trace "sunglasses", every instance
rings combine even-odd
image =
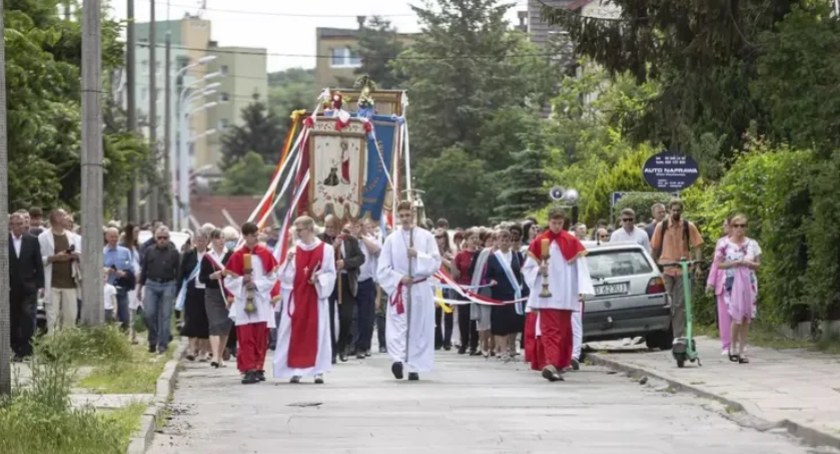
[[[610,237],[607,235],[600,235],[599,238],[602,239],[607,239]]]
[[[735,228],[746,228],[747,226],[747,224],[733,224],[732,227]]]
[[[170,238],[167,236],[159,236],[155,239],[160,240],[167,240]]]
[[[622,222],[632,222],[635,220],[632,218],[626,218],[622,219]]]

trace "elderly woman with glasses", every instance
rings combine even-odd
[[[757,296],[757,281],[755,272],[760,266],[761,249],[756,241],[746,236],[747,224],[746,216],[739,214],[732,217],[730,224],[730,233],[718,246],[715,253],[715,259],[720,269],[724,270],[725,276],[723,296],[731,319],[731,341],[729,349],[729,360],[735,362],[743,364],[750,362],[744,355],[750,323],[755,315]]]

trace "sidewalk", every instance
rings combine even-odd
[[[687,363],[685,368],[678,369],[670,351],[649,352],[632,346],[613,349],[615,344],[597,343],[590,344],[597,352],[587,355],[594,363],[621,370],[639,376],[647,375],[668,381],[675,389],[688,391],[723,402],[734,412],[742,411],[760,420],[758,427],[783,427],[809,444],[840,448],[840,357],[804,350],[775,350],[749,346],[746,352],[751,364],[731,363],[726,356],[721,356],[720,340],[699,336],[696,340],[702,367],[698,367],[697,363]],[[598,350],[608,348],[608,352]]]

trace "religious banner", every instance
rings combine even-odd
[[[361,213],[361,217],[368,217],[375,221],[379,221],[384,207],[390,208],[391,202],[385,195],[390,192],[388,174],[393,167],[394,157],[397,156],[398,138],[401,125],[399,120],[394,117],[375,115],[370,119],[373,125],[372,132],[368,135],[367,158],[367,177],[363,192],[363,203]]]
[[[309,165],[310,174],[307,212],[316,219],[321,220],[328,214],[333,214],[343,221],[358,219],[362,211],[363,197],[363,189],[366,181],[367,149],[367,134],[361,120],[353,118],[338,132],[335,126],[336,118],[319,117],[315,122],[308,141]]]

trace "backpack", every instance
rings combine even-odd
[[[664,236],[668,226],[669,219],[665,219],[662,223],[662,227],[660,230],[659,239],[659,243],[660,247],[658,252],[654,258],[657,262],[659,260],[659,256],[661,256],[662,249],[664,246]],[[689,222],[683,218],[682,222],[683,224],[683,228],[684,244],[686,245],[687,251],[686,258],[690,255],[689,230]]]

